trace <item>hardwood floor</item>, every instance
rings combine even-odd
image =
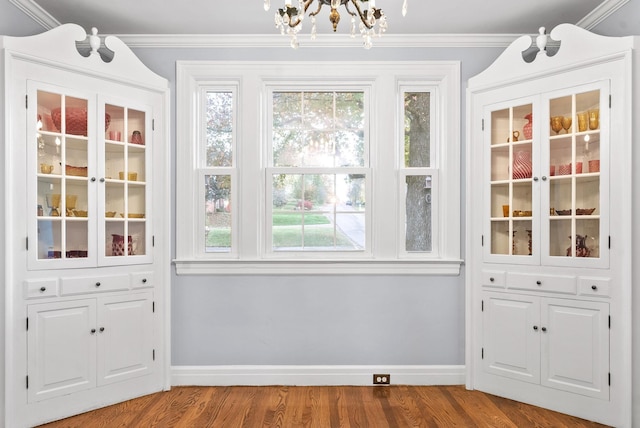
[[[359,387],[347,386],[303,387],[281,386],[251,387],[235,386],[231,387],[174,387],[171,391],[157,393],[41,426],[46,428],[141,427],[237,428],[276,427],[288,428],[303,427],[331,428],[434,427],[510,427],[516,428],[539,427],[604,427],[602,425],[476,391],[468,391],[462,386],[405,386]]]

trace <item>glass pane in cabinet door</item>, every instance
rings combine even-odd
[[[64,254],[65,258],[86,258],[89,256],[88,249],[88,222],[84,219],[78,219],[78,221],[70,221],[66,222],[65,252]]]
[[[132,109],[127,109],[127,125],[126,130],[128,138],[128,143],[133,144],[140,146],[145,146],[146,142],[145,127],[145,112]]]
[[[145,254],[144,242],[145,240],[146,213],[145,215],[146,200],[145,185],[141,183],[133,183],[129,182],[127,185],[127,196],[126,205],[127,219],[126,224],[129,231],[129,238],[134,240],[139,247],[129,255],[141,255]]]
[[[550,220],[550,243],[549,252],[550,256],[563,257],[570,256],[572,255],[571,240],[571,233],[572,221],[570,217],[552,217]]]
[[[599,219],[581,219],[576,219],[576,232],[574,242],[574,257],[585,257],[598,258],[599,256],[600,242],[599,225],[600,225]]]
[[[105,256],[122,255],[113,251],[113,235],[124,236],[125,217],[125,185],[121,181],[107,178],[106,182],[105,191],[105,242]]]
[[[496,254],[507,255],[511,254],[511,247],[512,237],[510,231],[510,224],[508,220],[504,221],[491,221],[491,253]]]
[[[512,255],[525,256],[532,256],[532,238],[533,240],[532,231],[532,220],[515,220],[514,218],[513,225],[511,251]]]
[[[61,238],[62,234],[62,222],[58,219],[40,219],[38,222],[38,250],[37,259],[60,259],[62,256],[62,242]]]
[[[85,258],[89,256],[88,239],[88,180],[84,177],[76,179],[68,178],[65,182],[65,190],[63,199],[61,199],[65,206],[61,209],[61,213],[65,221],[65,251],[63,255],[66,258]]]
[[[105,117],[109,118],[108,126],[105,126],[105,140],[109,143],[121,143],[125,140],[123,138],[125,134],[125,108],[120,106],[105,104]]]

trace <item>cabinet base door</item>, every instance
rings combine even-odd
[[[153,360],[153,313],[151,293],[142,293],[132,296],[108,298],[100,301],[98,318],[99,322],[98,347],[98,385],[104,385],[151,373]]]
[[[558,299],[549,299],[547,304],[542,306],[542,323],[548,327],[542,336],[542,385],[592,397],[609,399],[608,375],[609,371],[609,349],[608,304],[603,302],[581,302]]]
[[[539,305],[535,299],[530,299],[526,296],[498,295],[489,295],[483,302],[483,330],[484,334],[483,359],[483,365],[486,372],[532,383],[540,383],[539,336],[535,329],[538,317]]]
[[[29,305],[28,310],[28,372],[29,376],[28,395],[29,402],[39,401],[95,387],[96,381],[95,362],[96,352],[94,324],[96,309],[95,300],[88,299],[69,302]]]

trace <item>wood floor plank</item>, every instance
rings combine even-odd
[[[200,387],[175,387],[170,391],[157,393],[41,426],[41,428],[147,428],[151,427],[166,428],[407,428],[495,427],[516,428],[603,428],[603,425],[476,391],[468,391],[462,386],[393,386],[384,387],[334,386],[309,387],[281,386],[248,387],[240,386]]]

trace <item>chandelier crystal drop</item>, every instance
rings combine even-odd
[[[312,22],[311,39],[315,39],[317,34],[316,17],[325,5],[330,8],[329,19],[335,33],[341,18],[339,8],[344,5],[344,9],[351,17],[351,37],[355,37],[357,20],[361,21],[358,27],[363,40],[365,49],[370,49],[373,43],[372,38],[381,36],[388,28],[387,20],[382,10],[376,7],[375,0],[297,0],[297,5],[293,7],[294,0],[284,0],[284,7],[277,10],[275,14],[275,26],[279,29],[281,34],[290,35],[292,48],[297,49],[299,45],[297,35],[301,30],[305,15],[312,4],[316,2],[318,8],[309,13]],[[408,4],[408,0],[403,0],[402,9],[402,15],[406,16]],[[264,0],[264,10],[269,11],[271,0]]]

